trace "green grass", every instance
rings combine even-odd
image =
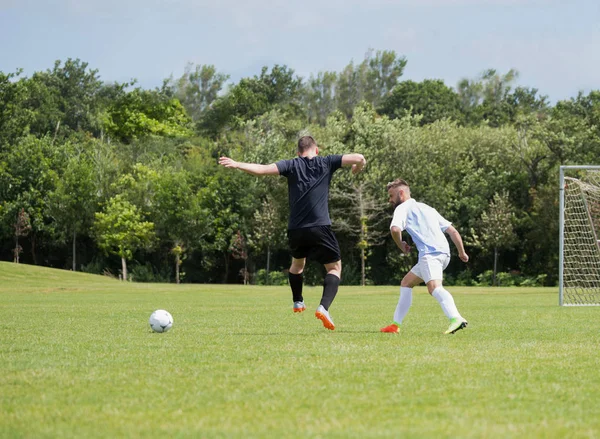
[[[556,288],[449,288],[470,327],[451,336],[442,335],[448,323],[437,303],[423,288],[416,288],[413,304],[399,335],[378,333],[380,327],[391,323],[399,291],[399,287],[341,287],[331,312],[338,328],[333,332],[325,330],[314,316],[321,288],[305,288],[308,312],[294,315],[287,287],[245,287],[237,285],[174,285],[123,283],[103,277],[0,262],[0,437],[63,438],[120,437],[192,437],[196,438],[311,437],[552,438],[600,436],[600,364],[599,353],[600,309],[593,307],[559,307]],[[174,328],[166,334],[150,333],[147,321],[153,309],[167,308],[174,317]]]

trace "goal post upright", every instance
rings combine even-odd
[[[600,305],[600,244],[598,228],[600,223],[598,216],[600,195],[600,165],[567,165],[559,167],[559,306],[571,306]],[[579,178],[567,176],[570,171],[575,171]],[[590,211],[588,195],[591,199],[594,211]],[[573,195],[573,186],[578,188],[577,197]],[[566,196],[567,183],[569,186],[569,196],[567,200]],[[565,243],[566,233],[570,235]],[[591,171],[589,174],[583,171]]]
[[[560,214],[559,223],[559,294],[559,306],[563,306],[563,292],[564,258],[564,174],[565,166],[560,166],[559,189],[559,216]]]

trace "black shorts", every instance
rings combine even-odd
[[[339,261],[341,258],[341,254],[338,242],[335,235],[331,229],[330,225],[320,226],[288,230],[288,241],[292,256],[296,259],[308,258],[316,261],[322,264],[327,264]]]

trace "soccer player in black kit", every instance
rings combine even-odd
[[[335,330],[335,325],[329,313],[329,308],[337,293],[342,269],[339,245],[332,230],[328,207],[329,189],[333,173],[341,167],[351,167],[354,174],[361,172],[367,162],[363,155],[356,153],[321,157],[315,140],[310,136],[304,136],[298,140],[297,157],[290,160],[283,160],[267,165],[237,162],[227,157],[220,157],[219,164],[229,168],[236,168],[253,175],[279,175],[287,178],[290,211],[288,227],[288,241],[292,256],[292,261],[289,271],[289,281],[294,301],[293,312],[303,312],[306,308],[302,297],[303,273],[307,257],[315,260],[324,265],[327,272],[324,281],[323,293],[320,304],[315,313],[316,317],[321,320],[325,328]]]

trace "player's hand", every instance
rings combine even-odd
[[[230,158],[226,157],[220,157],[219,160],[219,164],[228,168],[237,168],[238,166],[238,162],[235,161]]]
[[[469,257],[466,252],[462,252],[464,253],[459,253],[459,257],[462,261],[466,263],[469,259]]]
[[[400,248],[403,253],[407,254],[410,252],[411,248],[406,241],[401,241]]]
[[[351,168],[352,175],[353,174],[357,174],[361,172],[363,170],[366,163],[367,162],[363,160],[363,162],[358,164],[353,164]]]

